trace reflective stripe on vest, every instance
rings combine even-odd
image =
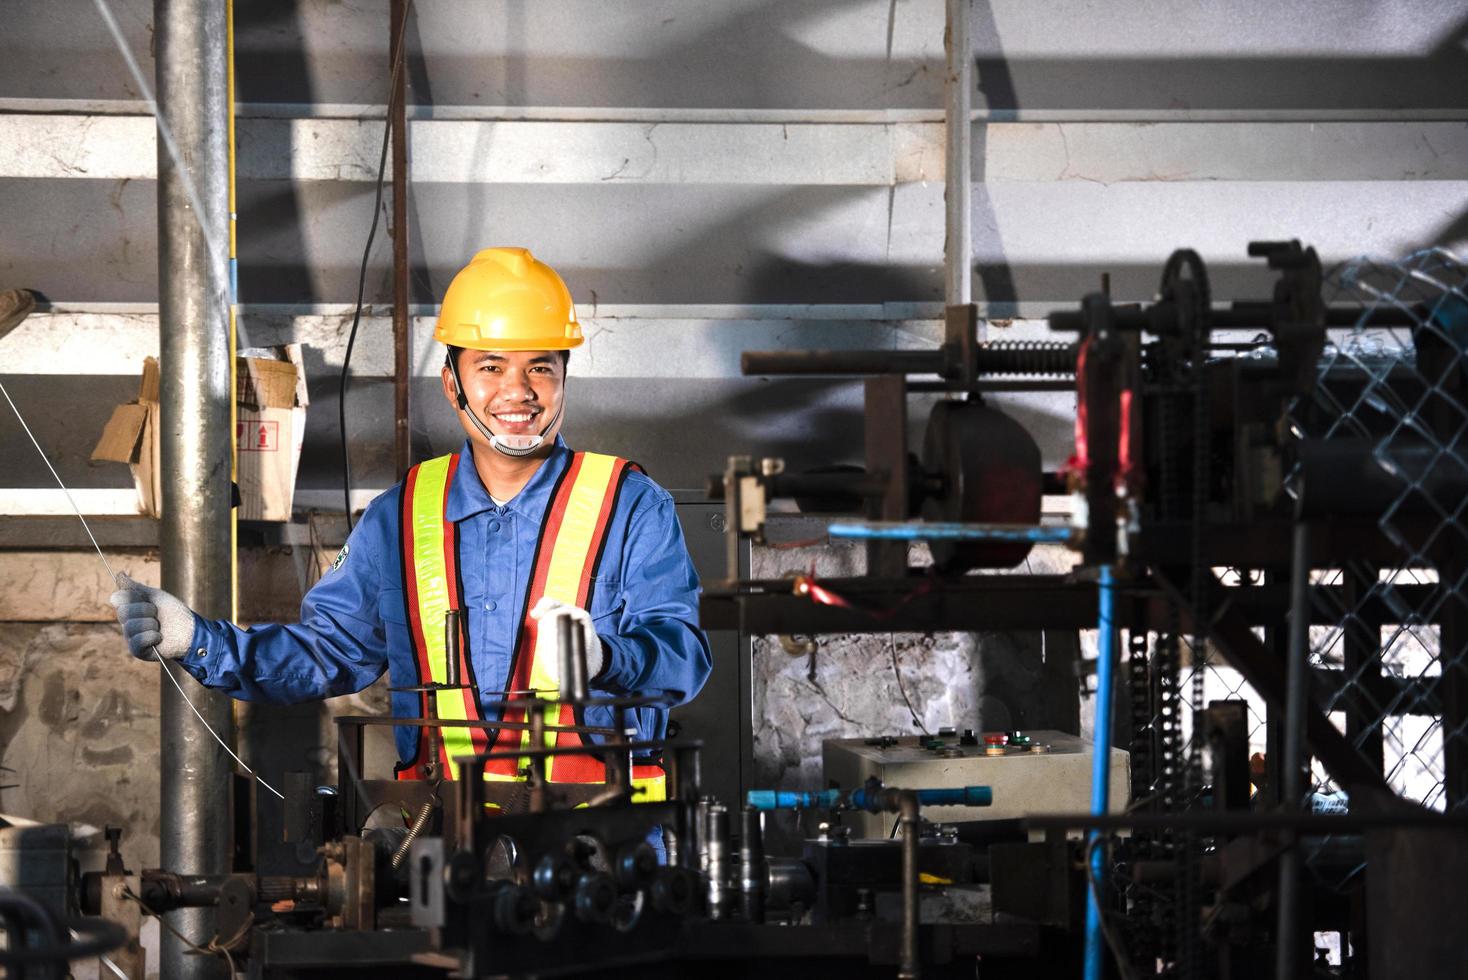
[[[444,518],[448,495],[460,458],[456,454],[432,459],[411,468],[405,480],[400,524],[406,609],[419,684],[447,682],[445,618],[449,609],[462,609],[461,586],[457,573],[458,527]],[[442,727],[439,773],[454,773],[452,758],[486,751],[489,739],[483,730],[455,727]],[[430,716],[428,698],[433,697],[437,718],[457,720],[479,720],[481,716],[471,688],[420,694],[421,715]],[[426,730],[420,729],[414,758],[398,768],[400,775],[420,779],[428,742]],[[460,615],[460,677],[462,683],[473,684],[465,619]]]
[[[576,452],[553,490],[542,525],[506,688],[513,691],[534,691],[537,697],[553,700],[558,696],[558,664],[535,657],[538,626],[527,613],[544,596],[589,609],[595,576],[622,481],[635,464],[612,456]],[[402,521],[405,589],[420,681],[446,679],[443,618],[450,608],[462,608],[462,581],[457,571],[457,525],[445,520],[445,509],[458,455],[430,460],[412,469],[405,484]],[[604,783],[605,767],[596,756],[570,754],[548,759],[548,777],[551,782]],[[488,733],[480,729],[444,728],[442,771],[457,779],[453,757],[488,751]],[[440,718],[483,718],[471,691],[437,692],[435,701]],[[633,765],[632,779],[640,802],[665,799],[665,781],[660,765]],[[529,758],[497,760],[486,765],[486,780],[520,780]],[[530,731],[500,729],[492,747],[497,752],[529,749]],[[546,707],[542,712],[547,724],[575,725],[583,722],[569,706]],[[545,746],[567,748],[583,744],[578,732],[550,732],[545,735]],[[420,736],[414,760],[398,768],[406,778],[422,778],[420,760],[426,751],[427,737]],[[461,616],[461,678],[472,684],[466,620]],[[522,707],[505,710],[504,720],[523,723],[527,714]]]

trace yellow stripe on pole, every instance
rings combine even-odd
[[[418,610],[428,662],[434,683],[446,683],[448,676],[447,653],[444,630],[445,617],[455,593],[454,584],[449,582],[445,553],[444,497],[452,455],[429,460],[419,465],[412,500],[414,571],[416,581]],[[460,727],[446,727],[439,730],[448,759],[474,754],[471,729]],[[445,720],[468,720],[462,689],[434,693],[438,717]],[[458,767],[450,760],[450,778],[458,779]]]

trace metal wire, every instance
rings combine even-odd
[[[126,579],[114,572],[106,556],[96,539],[84,515],[37,440],[24,417],[1,382],[0,390],[35,449],[73,509],[76,517],[80,520],[110,579],[118,589],[124,588]],[[159,664],[192,712],[213,738],[236,763],[262,786],[282,800],[284,796],[249,767],[208,723],[185,692],[174,674],[171,666],[154,645],[152,651]]]
[[[159,137],[173,162],[197,220],[215,268],[229,268],[228,245],[221,245],[218,228],[225,225],[204,206],[202,198],[192,177],[192,169],[185,164],[171,129],[160,111],[151,86],[128,45],[107,0],[94,0],[94,4],[126,66],[133,81],[155,120]],[[238,331],[243,346],[250,346],[243,328]],[[228,230],[226,225],[223,237],[227,239]]]
[[[931,735],[924,722],[915,711],[906,691],[899,666],[897,649],[895,642],[895,634],[888,633],[891,660],[894,676],[900,693],[914,725],[922,731],[925,736]]]
[[[343,488],[343,501],[348,533],[353,529],[351,498],[351,469],[345,404],[350,380],[350,366],[363,308],[365,285],[370,257],[381,215],[384,180],[390,142],[398,82],[405,60],[406,28],[413,1],[408,0],[404,5],[401,21],[397,26],[392,69],[389,84],[389,97],[376,180],[372,219],[361,259],[354,312],[340,375],[338,399],[338,410]]]

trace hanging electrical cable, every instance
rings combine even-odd
[[[404,46],[406,27],[412,4],[411,0],[404,5],[402,19],[397,26],[393,48],[395,54],[389,84],[389,96],[374,195],[373,215],[361,261],[354,313],[340,377],[338,406],[345,516],[349,534],[353,527],[351,499],[351,483],[350,460],[346,419],[346,402],[349,380],[350,363],[361,318],[369,260],[381,214],[384,178],[391,137],[393,112],[399,77],[405,61]]]

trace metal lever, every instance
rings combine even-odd
[[[579,702],[588,698],[588,673],[584,632],[570,615],[560,614],[557,618],[559,660],[561,689],[560,694],[562,701]]]
[[[459,625],[460,613],[458,609],[448,609],[445,615],[446,687],[461,687],[461,654]]]

